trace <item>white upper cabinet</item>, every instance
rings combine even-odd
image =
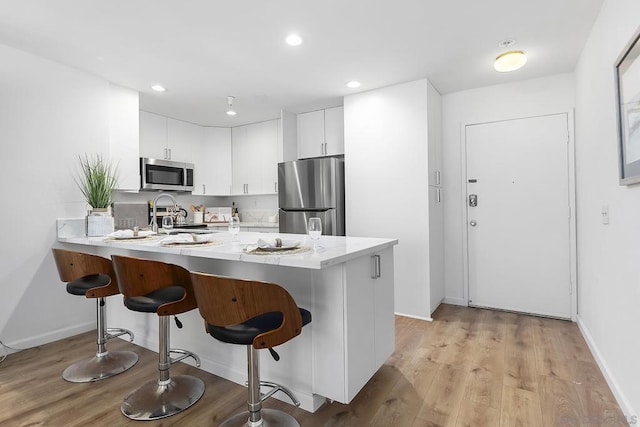
[[[182,121],[151,113],[140,111],[139,119],[140,133],[139,143],[140,149],[140,156],[144,157],[193,163],[194,157],[192,153],[194,147],[202,143],[204,136],[203,127],[198,125]]]
[[[232,128],[232,194],[274,194],[277,190],[277,171],[279,128],[280,119],[273,120]]]
[[[140,157],[163,159],[167,158],[167,133],[168,119],[167,117],[143,111],[139,111],[139,143]]]
[[[325,125],[324,129],[325,133],[325,155],[329,156],[334,155],[339,155],[344,154],[344,109],[343,106],[332,108],[325,110]]]
[[[109,148],[110,158],[118,167],[118,190],[139,190],[140,186],[139,166],[138,121],[139,100],[138,92],[115,85],[109,85],[109,104],[110,108],[109,123]]]
[[[193,155],[194,148],[203,144],[204,138],[204,128],[198,125],[170,118],[169,117],[167,127],[167,142],[168,160],[178,161],[182,162],[193,163],[195,159]]]
[[[192,147],[193,161],[195,166],[193,195],[229,195],[231,188],[231,129],[219,127],[203,127],[203,139],[202,143]]]
[[[342,106],[328,109],[298,114],[297,119],[297,134],[298,158],[307,158],[327,156],[344,154],[344,110]]]

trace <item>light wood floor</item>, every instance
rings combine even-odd
[[[314,415],[272,399],[265,406],[283,409],[296,417],[302,426],[505,426],[626,425],[623,415],[591,355],[576,325],[569,322],[494,311],[443,305],[434,313],[434,323],[399,317],[396,321],[396,351],[349,405],[336,403],[326,404]],[[0,366],[0,426],[216,426],[227,417],[245,409],[246,388],[181,363],[172,368],[172,374],[188,373],[202,378],[206,385],[205,396],[186,412],[155,422],[133,422],[121,415],[119,406],[123,397],[148,379],[156,378],[157,354],[120,340],[109,341],[110,350],[134,349],[141,355],[138,364],[125,373],[96,383],[76,384],[65,382],[60,374],[68,364],[95,351],[94,333],[85,334],[10,355]]]

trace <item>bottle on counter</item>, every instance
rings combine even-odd
[[[237,207],[235,206],[235,202],[232,202],[232,217],[239,217],[239,215]]]

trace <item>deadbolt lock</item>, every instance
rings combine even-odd
[[[477,207],[477,195],[475,194],[470,194],[468,197],[469,202],[469,207]]]

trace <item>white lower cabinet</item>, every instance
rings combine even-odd
[[[232,195],[253,194],[273,194],[277,192],[277,167],[279,132],[279,119],[278,119],[232,128]]]
[[[315,313],[321,311],[323,315],[314,320],[314,343],[319,343],[314,352],[323,355],[323,359],[317,361],[314,376],[314,392],[343,403],[350,402],[393,352],[395,344],[393,283],[394,279],[393,247],[370,256],[358,258],[337,266],[316,272],[315,282],[319,285],[313,289],[319,300],[324,302],[323,307],[313,307]],[[337,383],[330,373],[335,371],[344,371],[346,379],[344,383]],[[333,352],[326,352],[326,348],[335,348]]]

